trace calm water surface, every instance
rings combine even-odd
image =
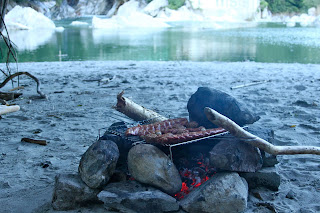
[[[167,29],[139,29],[111,30],[93,29],[90,27],[91,23],[91,18],[83,18],[79,20],[89,23],[85,26],[71,26],[72,19],[64,20],[56,22],[56,25],[66,27],[63,32],[36,31],[36,32],[23,31],[9,34],[18,47],[18,62],[62,61],[101,60],[141,60],[164,61],[178,61],[182,60],[191,61],[242,61],[298,63],[320,63],[320,28],[305,28],[299,27],[291,28],[287,28],[281,24],[267,23],[260,24],[254,27],[223,29],[213,29],[209,23],[171,23],[174,27]]]

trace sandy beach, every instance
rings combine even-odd
[[[41,82],[42,91],[48,96],[47,100],[38,98],[35,82],[24,76],[20,78],[20,86],[24,86],[23,95],[9,103],[20,105],[21,111],[1,116],[0,126],[0,212],[55,212],[50,205],[52,197],[55,175],[62,173],[76,173],[81,156],[96,139],[100,129],[101,133],[111,124],[120,120],[128,121],[112,108],[116,103],[116,95],[124,90],[125,96],[144,106],[168,117],[188,117],[187,104],[188,99],[199,87],[204,86],[221,90],[233,96],[262,118],[253,125],[274,129],[277,145],[307,145],[320,146],[320,65],[290,64],[274,64],[247,62],[228,63],[220,62],[138,62],[134,61],[102,62],[85,61],[87,62],[58,62],[24,63],[19,64],[19,71],[27,71],[38,77]],[[295,156],[278,156],[280,162],[276,167],[281,177],[281,184],[278,192],[267,191],[263,197],[264,201],[273,205],[278,212],[320,212],[320,156],[297,155]],[[247,212],[271,212],[268,208],[255,205],[257,199],[250,193]],[[46,140],[48,145],[44,146],[22,142],[20,138],[29,138]],[[70,212],[93,212],[104,212],[103,207],[87,207]],[[231,90],[230,87],[251,83],[256,81],[267,81],[261,84]],[[12,88],[10,83],[0,90],[5,92]],[[1,63],[1,69],[6,66]]]

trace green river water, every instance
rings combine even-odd
[[[91,17],[76,20],[89,23],[84,26],[71,26],[70,23],[76,19],[56,21],[56,26],[62,26],[66,29],[62,32],[56,32],[46,35],[48,32],[30,32],[26,31],[9,34],[17,45],[18,62],[27,62],[57,61],[116,60],[126,60],[173,61],[226,61],[230,62],[243,61],[249,61],[273,63],[320,63],[320,28],[311,27],[307,28],[300,27],[288,28],[280,23],[260,23],[253,27],[243,27],[241,23],[235,29],[233,25],[219,24],[226,29],[216,29],[209,27],[209,23],[195,23],[188,22],[170,23],[173,27],[166,29],[131,29],[113,30],[91,29]]]

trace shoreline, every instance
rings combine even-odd
[[[247,62],[185,62],[123,61],[72,61],[70,62],[55,62],[19,63],[19,70],[29,72],[41,80],[41,90],[48,96],[48,100],[39,99],[36,90],[36,84],[28,77],[20,77],[20,84],[25,86],[22,97],[9,102],[20,105],[21,111],[1,116],[0,125],[0,165],[2,169],[0,173],[0,204],[5,212],[18,212],[23,209],[27,212],[54,212],[50,206],[55,174],[63,173],[76,173],[80,157],[98,136],[98,130],[103,129],[123,118],[111,107],[116,104],[116,95],[124,89],[125,96],[142,105],[168,117],[188,117],[186,106],[189,98],[201,85],[221,90],[231,95],[261,117],[254,125],[274,129],[277,145],[309,145],[320,146],[320,104],[319,100],[320,64],[286,64]],[[316,212],[320,210],[320,160],[318,156],[305,155],[278,156],[280,163],[275,167],[282,177],[279,192],[267,192],[263,194],[263,202],[270,203],[281,212]],[[267,208],[254,205],[258,200],[250,193],[247,212],[266,212]],[[47,140],[48,146],[42,146],[21,142],[22,137]],[[270,81],[257,85],[231,90],[230,87],[266,80]],[[95,206],[87,208],[81,208],[81,212],[101,211],[105,210]],[[5,92],[12,88],[8,83],[1,91]],[[287,199],[289,191],[292,196]]]

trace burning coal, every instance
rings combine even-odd
[[[184,166],[179,167],[179,171],[182,179],[182,187],[180,192],[174,195],[179,200],[183,199],[183,198],[193,190],[211,178],[216,172],[215,168],[211,166],[210,166],[208,157],[201,153],[196,157],[194,157],[190,159],[181,159],[179,160],[185,163],[180,163],[180,165],[186,165]]]

